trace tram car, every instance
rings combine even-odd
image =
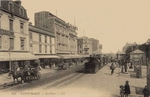
[[[94,75],[97,71],[98,73],[98,71],[101,67],[101,63],[98,57],[92,57],[90,56],[89,60],[86,64],[85,62],[85,73],[94,73]]]

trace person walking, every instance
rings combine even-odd
[[[111,71],[111,75],[113,75],[115,69],[115,65],[114,67],[113,62],[110,67]]]
[[[147,86],[145,86],[145,88],[143,90],[144,97],[149,97],[149,94]]]
[[[131,92],[130,93],[130,88],[129,81],[126,81],[124,88],[125,90],[125,97],[129,97],[128,96]]]

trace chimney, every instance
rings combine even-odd
[[[17,0],[15,1],[14,1],[17,5],[21,6],[21,0]]]

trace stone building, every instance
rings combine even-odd
[[[36,27],[50,31],[54,33],[55,35],[55,40],[56,54],[63,55],[77,54],[77,31],[76,33],[77,27],[74,26],[68,23],[67,23],[63,20],[58,17],[47,11],[43,11],[35,13],[35,27]]]
[[[81,55],[87,55],[88,56],[92,54],[92,44],[90,40],[89,42],[89,38],[85,36],[81,37],[79,37],[78,40],[77,44],[78,42],[77,46],[78,44],[78,54]]]
[[[94,54],[98,54],[99,52],[99,40],[93,38],[89,38],[90,42],[91,40],[92,46],[92,53]]]
[[[50,65],[48,64],[47,64],[49,59],[54,58],[60,58],[60,57],[56,55],[55,48],[55,34],[49,31],[41,29],[42,28],[38,28],[34,26],[30,23],[29,26],[29,32],[30,48],[30,53],[34,54],[36,56],[41,60],[39,61],[45,65]]]
[[[3,0],[1,0],[0,11],[0,67],[1,69],[5,69],[7,68],[11,69],[12,64],[14,64],[14,62],[18,63],[19,66],[22,66],[27,62],[25,61],[37,59],[34,55],[30,54],[29,49],[29,38],[28,25],[28,21],[29,19],[27,15],[26,9],[21,5],[21,1]]]

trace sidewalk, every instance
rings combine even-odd
[[[134,69],[128,69],[130,68],[126,69],[129,71],[125,73],[121,73],[121,66],[120,68],[118,67],[117,66],[114,73],[115,74],[110,77],[115,77],[113,78],[119,80],[117,82],[118,90],[119,92],[119,86],[121,85],[125,85],[125,81],[127,81],[128,79],[129,82],[131,93],[129,97],[143,97],[142,91],[146,84],[147,79],[146,78],[146,66],[142,66],[142,78],[136,78],[134,74]],[[108,64],[108,69],[110,65],[111,64]]]

